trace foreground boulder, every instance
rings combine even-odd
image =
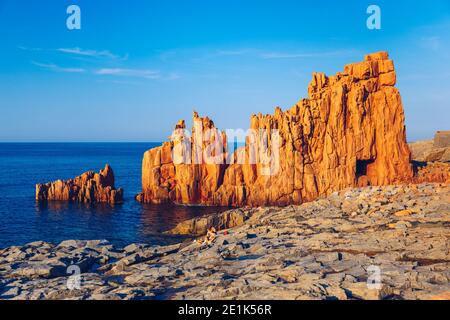
[[[253,213],[253,211],[248,209],[245,210],[241,209],[233,209],[220,213],[212,214],[194,218],[179,223],[176,227],[172,229],[167,232],[168,234],[183,235],[194,235],[198,236],[205,235],[209,228],[213,227],[217,230],[222,230],[231,228],[243,225],[250,217]]]
[[[179,133],[173,135],[171,141],[144,153],[142,168],[142,192],[135,197],[139,201],[149,203],[173,202],[177,203],[231,206],[251,206],[299,204],[351,186],[385,185],[412,180],[413,172],[410,162],[410,151],[406,142],[403,107],[399,91],[395,88],[396,76],[393,62],[385,51],[366,56],[363,62],[347,65],[343,71],[329,77],[322,73],[314,73],[308,89],[309,98],[301,100],[289,110],[283,111],[277,107],[273,115],[251,115],[250,130],[268,133],[261,141],[248,133],[245,145],[229,157],[227,142],[231,138],[216,128],[212,120],[194,113],[192,135],[187,137]],[[270,160],[268,166],[270,170],[261,161],[253,162],[249,160],[256,144],[257,150],[262,146],[268,147]],[[218,140],[220,146],[212,151],[213,163],[207,161],[207,153],[213,142],[217,145]],[[185,130],[185,123],[182,119],[177,123],[175,132]],[[208,136],[195,139],[199,132],[209,132]],[[171,157],[176,157],[190,161],[179,162]],[[273,129],[279,134],[272,137]]]
[[[107,164],[104,169],[97,173],[91,171],[83,173],[83,174],[73,179],[65,180],[67,181],[59,180],[45,184],[36,184],[36,200],[41,201],[54,200],[69,201],[87,203],[103,202],[110,203],[119,203],[123,201],[123,188],[114,189],[114,174],[112,168]]]

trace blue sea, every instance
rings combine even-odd
[[[141,165],[143,152],[160,144],[152,143],[0,143],[0,248],[15,245],[20,245],[39,240],[55,243],[69,239],[106,239],[119,246],[123,246],[134,242],[154,244],[167,244],[182,240],[184,238],[165,235],[163,232],[173,227],[180,222],[193,217],[225,210],[224,208],[193,206],[157,205],[141,204],[135,201],[133,196],[141,190]],[[124,203],[119,205],[99,204],[91,205],[61,202],[36,203],[35,198],[35,184],[48,182],[60,179],[69,179],[88,171],[100,171],[108,162],[114,170],[116,187],[124,187]]]

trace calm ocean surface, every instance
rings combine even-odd
[[[134,195],[141,190],[141,164],[143,153],[147,150],[158,145],[154,143],[0,143],[0,248],[15,245],[22,245],[29,242],[40,240],[56,243],[68,239],[106,239],[117,245],[123,246],[133,242],[157,244],[165,244],[180,240],[180,238],[163,235],[162,232],[171,228],[179,222],[196,216],[224,210],[225,208],[143,205],[134,201]],[[116,187],[124,187],[124,204],[112,206],[106,204],[90,205],[60,202],[35,203],[35,184],[48,182],[60,179],[68,179],[90,170],[98,172],[108,162],[114,170]]]

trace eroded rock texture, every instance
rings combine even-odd
[[[434,137],[434,139],[430,140],[419,141],[409,144],[410,149],[412,154],[412,159],[416,161],[423,162],[450,162],[450,131],[437,131]]]
[[[76,178],[67,180],[66,181],[60,180],[45,184],[36,184],[36,200],[40,201],[53,200],[70,201],[86,203],[104,202],[111,203],[120,203],[123,199],[123,188],[114,189],[114,174],[112,168],[107,164],[104,169],[97,173],[92,171],[86,172]]]
[[[393,62],[385,51],[366,56],[363,62],[347,65],[343,71],[329,77],[322,73],[314,73],[308,89],[308,98],[301,100],[290,109],[284,112],[277,106],[274,115],[251,115],[250,129],[266,131],[269,135],[264,142],[270,151],[274,141],[270,137],[271,130],[276,129],[279,133],[279,166],[275,174],[264,175],[265,167],[260,163],[252,164],[248,161],[252,143],[260,144],[248,136],[244,147],[234,152],[233,159],[245,159],[244,163],[218,164],[208,164],[205,154],[212,141],[221,141],[220,149],[212,153],[216,159],[227,158],[227,138],[224,132],[217,130],[210,119],[199,117],[195,112],[191,141],[199,130],[211,129],[206,141],[193,143],[189,148],[179,148],[173,153],[175,147],[188,138],[177,135],[175,139],[145,153],[142,168],[142,193],[136,196],[137,201],[159,203],[163,202],[190,203],[199,203],[211,205],[247,206],[299,204],[350,186],[385,185],[410,180],[413,174],[410,162],[410,151],[406,142],[403,107],[399,91],[395,88],[396,76]],[[191,163],[178,164],[172,160],[172,154],[190,157]],[[182,130],[186,127],[184,121],[179,121],[175,130]],[[199,154],[203,160],[201,164],[195,164]]]
[[[417,172],[416,173],[412,181],[414,183],[437,182],[443,182],[449,184],[450,182],[450,163],[432,162],[424,165],[420,164],[415,168]]]

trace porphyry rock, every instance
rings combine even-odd
[[[434,138],[434,143],[435,147],[439,148],[442,147],[450,147],[450,131],[437,131]]]
[[[394,87],[396,79],[393,62],[385,51],[366,56],[363,62],[347,65],[343,71],[329,77],[322,73],[314,73],[308,89],[309,98],[301,100],[289,110],[283,111],[277,106],[274,115],[252,115],[250,122],[250,131],[268,133],[261,141],[247,134],[245,147],[239,148],[229,158],[227,142],[230,137],[216,128],[212,120],[200,117],[194,111],[192,135],[174,134],[175,138],[159,147],[147,151],[144,155],[142,166],[142,192],[135,198],[139,201],[150,203],[172,202],[176,203],[233,206],[253,206],[299,204],[347,187],[371,185],[386,185],[411,179],[413,175],[410,159],[410,151],[406,142],[403,108],[399,91]],[[263,145],[274,152],[268,156],[275,162],[275,169],[267,174],[267,166],[271,167],[274,162],[264,165],[260,161],[253,163],[248,160],[255,144],[257,149]],[[179,121],[175,131],[185,130],[185,121]],[[205,138],[195,140],[198,134],[206,131],[210,134]],[[275,139],[269,134],[275,129],[278,133]],[[206,156],[214,141],[216,148]],[[189,161],[178,162],[181,158]],[[216,161],[208,162],[212,158]]]
[[[450,162],[450,131],[437,131],[433,139],[429,140],[418,141],[409,144],[413,160],[423,162]]]
[[[450,163],[436,162],[432,162],[425,165],[421,165],[416,168],[417,172],[413,179],[413,183],[435,182],[439,182],[450,183]]]
[[[119,203],[123,201],[123,189],[121,188],[115,189],[114,182],[115,180],[112,168],[107,164],[104,169],[97,173],[92,171],[86,172],[76,178],[67,180],[66,181],[60,180],[44,184],[36,184],[36,200],[41,201],[54,200],[69,201],[87,203],[103,202],[110,203]]]

